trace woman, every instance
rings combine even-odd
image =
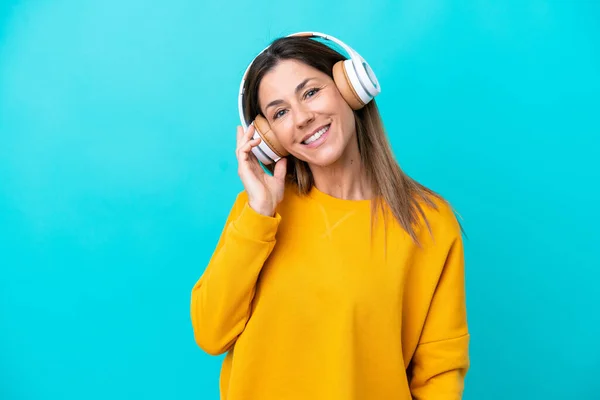
[[[300,399],[304,400],[389,399],[461,399],[465,378],[469,366],[463,252],[460,226],[446,201],[403,173],[393,158],[374,99],[366,103],[348,89],[344,71],[339,68],[345,56],[320,42],[302,35],[278,38],[251,63],[244,84],[243,116],[247,120],[258,119],[246,130],[238,126],[237,147],[238,173],[245,189],[238,195],[208,266],[191,291],[191,317],[196,343],[211,355],[227,353],[222,366],[220,383],[221,399]],[[269,165],[267,174],[256,158],[258,146],[266,141],[285,155]],[[254,135],[259,126],[267,124],[271,137]]]

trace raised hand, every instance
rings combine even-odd
[[[276,208],[283,198],[285,186],[285,179],[287,162],[287,158],[282,158],[277,162],[272,176],[264,171],[255,155],[250,150],[261,142],[260,138],[253,139],[255,128],[251,124],[245,133],[240,125],[237,128],[237,142],[236,155],[238,162],[238,173],[247,194],[250,207],[259,213],[268,216],[274,216]]]

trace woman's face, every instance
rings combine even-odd
[[[324,167],[334,163],[343,155],[356,132],[354,114],[339,92],[332,78],[320,71],[296,60],[284,60],[264,76],[260,84],[258,96],[261,111],[269,123],[273,132],[281,144],[290,154],[307,163]]]

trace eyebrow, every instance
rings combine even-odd
[[[306,79],[296,86],[295,91],[295,93],[297,93],[303,89],[310,80],[316,79],[315,77],[311,77]],[[284,102],[282,101],[284,100],[276,100],[272,101],[265,107],[265,111],[266,110],[270,107],[278,105]]]

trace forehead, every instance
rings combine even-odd
[[[266,101],[285,96],[294,95],[295,88],[301,82],[308,78],[316,78],[321,80],[329,78],[327,75],[315,68],[296,60],[282,60],[271,70],[265,74],[259,85],[258,94],[261,105]]]

